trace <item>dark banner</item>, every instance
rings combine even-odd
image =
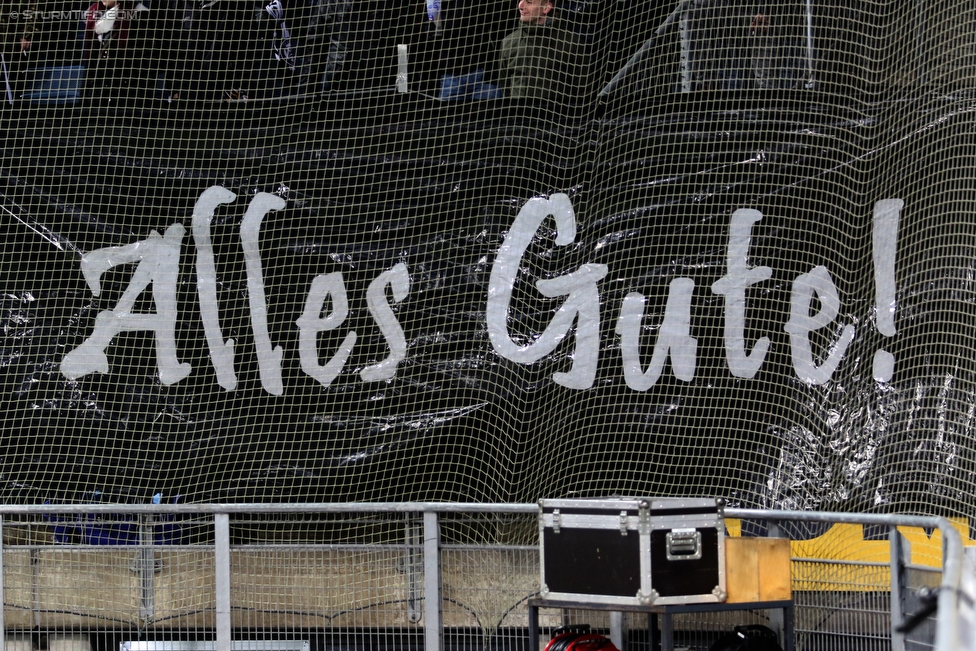
[[[866,73],[847,86],[843,51],[824,48],[815,85],[773,88],[683,87],[674,43],[655,46],[619,91],[583,103],[571,116],[541,104],[504,99],[447,103],[411,93],[225,104],[141,105],[111,115],[83,106],[10,111],[0,185],[2,205],[2,490],[6,501],[120,500],[261,501],[436,500],[523,502],[543,497],[630,494],[723,496],[742,506],[971,515],[974,491],[976,184],[973,94],[952,85],[880,83]],[[617,6],[603,38],[608,81],[668,13],[645,16],[632,27]]]

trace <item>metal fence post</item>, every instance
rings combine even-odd
[[[4,586],[3,561],[3,516],[0,514],[0,651],[6,651],[6,640],[3,603],[5,603]]]
[[[423,614],[420,604],[423,593],[422,583],[423,577],[423,530],[415,514],[408,514],[406,520],[405,542],[407,549],[404,559],[404,570],[406,574],[407,590],[407,615],[408,621],[415,624],[421,621]]]
[[[214,515],[215,553],[215,585],[216,601],[215,605],[216,621],[216,651],[231,651],[231,610],[230,587],[230,548],[229,517],[228,513],[219,513]]]
[[[769,612],[769,626],[776,634],[778,639],[783,640],[783,644],[784,648],[789,648],[793,641],[789,639],[790,635],[788,630],[793,623],[787,621],[788,618],[785,609],[771,609]],[[769,521],[767,528],[767,538],[789,538],[784,529],[778,521]]]
[[[424,586],[425,602],[424,606],[425,622],[425,651],[441,651],[442,645],[441,565],[439,555],[439,527],[437,513],[432,511],[426,511],[424,515]]]
[[[610,637],[611,641],[616,648],[622,651],[626,651],[628,635],[627,619],[625,613],[618,611],[613,611],[609,613],[610,623]]]
[[[910,563],[911,557],[910,543],[898,530],[893,524],[889,529],[890,551],[890,579],[891,583],[890,596],[891,630],[891,651],[905,651],[905,634],[898,629],[904,619],[904,603],[903,596],[906,584],[905,566]]]
[[[153,515],[139,515],[139,529],[140,539],[139,554],[136,562],[140,577],[141,587],[140,616],[143,621],[148,622],[152,620],[155,614],[155,557],[153,549],[153,529],[152,525]]]

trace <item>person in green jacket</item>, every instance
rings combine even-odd
[[[587,64],[578,40],[575,35],[561,28],[554,14],[555,0],[518,0],[519,27],[503,39],[499,51],[499,65],[505,96],[513,98],[524,98],[563,103],[574,103],[573,98],[584,92],[580,82],[585,76],[583,72]]]

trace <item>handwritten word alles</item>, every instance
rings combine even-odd
[[[544,358],[575,333],[575,349],[570,370],[552,374],[554,383],[577,390],[593,386],[599,359],[600,307],[599,281],[609,273],[606,265],[588,263],[561,277],[536,280],[535,287],[546,298],[566,297],[546,328],[525,345],[515,343],[508,328],[510,305],[521,261],[541,225],[551,216],[556,224],[556,246],[569,246],[576,238],[576,215],[567,194],[532,198],[521,209],[499,249],[490,274],[485,318],[491,345],[498,355],[514,363],[531,364]],[[177,279],[185,227],[175,222],[161,236],[154,230],[147,239],[132,244],[95,250],[82,257],[81,270],[90,289],[98,297],[102,275],[115,266],[137,262],[129,284],[113,309],[98,313],[92,334],[62,359],[61,373],[71,381],[95,372],[110,373],[106,349],[121,331],[154,332],[159,381],[167,386],[187,378],[193,369],[177,357]],[[631,390],[646,391],[658,381],[670,356],[675,377],[688,383],[695,377],[697,340],[690,335],[691,301],[695,285],[691,277],[671,280],[665,312],[651,358],[645,370],[639,352],[645,297],[632,291],[622,301],[615,330],[620,339],[624,379]],[[740,209],[732,214],[726,260],[726,274],[711,285],[712,292],[725,298],[725,354],[731,374],[746,379],[756,375],[769,349],[770,339],[762,336],[748,351],[745,338],[746,289],[771,277],[771,267],[749,267],[748,258],[752,226],[763,217],[758,210]],[[856,334],[852,325],[845,326],[820,365],[814,359],[809,334],[831,324],[839,313],[840,298],[827,268],[819,265],[793,281],[790,318],[784,327],[790,338],[793,366],[799,378],[810,385],[827,383]],[[233,340],[223,339],[217,301],[217,273],[210,228],[216,207],[235,201],[237,195],[217,185],[206,190],[195,203],[191,227],[196,253],[196,279],[201,318],[218,384],[229,392],[237,388]],[[302,370],[326,387],[341,373],[356,343],[358,334],[350,329],[326,363],[320,363],[317,334],[338,329],[349,316],[348,299],[342,273],[321,274],[312,279],[301,316],[295,321],[299,331],[298,351]],[[283,198],[262,192],[251,200],[241,222],[240,239],[245,262],[251,322],[262,387],[274,396],[283,394],[281,346],[274,346],[270,338],[264,278],[258,244],[262,220],[269,212],[285,208]],[[361,369],[359,376],[365,382],[392,380],[407,351],[406,337],[386,294],[389,286],[393,306],[405,300],[411,288],[407,265],[400,263],[376,276],[366,290],[367,307],[391,351],[385,359]],[[894,199],[877,202],[874,213],[874,254],[879,333],[887,337],[894,336],[894,261],[898,222],[904,202]],[[875,354],[874,375],[879,382],[891,380],[895,360],[882,349]],[[156,313],[132,313],[137,299],[151,284]],[[810,313],[815,297],[820,304],[817,313]]]
[[[138,262],[128,287],[113,309],[98,313],[92,335],[62,359],[61,374],[72,380],[94,372],[109,373],[109,364],[104,350],[121,331],[154,331],[160,382],[169,386],[189,376],[192,366],[177,359],[175,334],[177,321],[176,288],[184,226],[175,222],[162,237],[154,230],[147,239],[127,246],[102,248],[85,255],[81,263],[83,275],[95,297],[100,294],[100,278],[108,269],[121,264]],[[202,321],[218,383],[227,391],[236,389],[237,381],[234,365],[234,340],[224,340],[218,315],[216,268],[209,228],[217,205],[233,202],[237,195],[216,185],[206,190],[195,204],[192,222],[193,239],[197,250],[196,273]],[[261,192],[252,199],[242,220],[240,236],[246,267],[250,315],[262,386],[269,394],[283,394],[282,367],[283,349],[273,345],[269,336],[264,280],[258,244],[261,222],[270,211],[283,209],[287,203],[276,195]],[[348,301],[341,273],[322,274],[313,279],[302,316],[296,321],[299,331],[299,353],[303,371],[327,387],[338,375],[357,341],[357,334],[350,330],[328,363],[319,364],[317,333],[337,329],[348,316]],[[391,350],[385,359],[360,371],[362,381],[388,380],[395,376],[397,364],[406,357],[406,338],[386,298],[386,287],[390,286],[395,303],[406,299],[411,282],[405,265],[401,263],[378,275],[367,288],[367,306]],[[151,282],[156,312],[132,314],[133,304]],[[331,297],[331,310],[327,316],[321,316],[327,299]]]

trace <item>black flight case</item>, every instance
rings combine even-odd
[[[544,499],[539,502],[541,597],[548,600],[615,605],[640,606],[725,602],[726,595],[724,501],[710,498],[644,498]]]

